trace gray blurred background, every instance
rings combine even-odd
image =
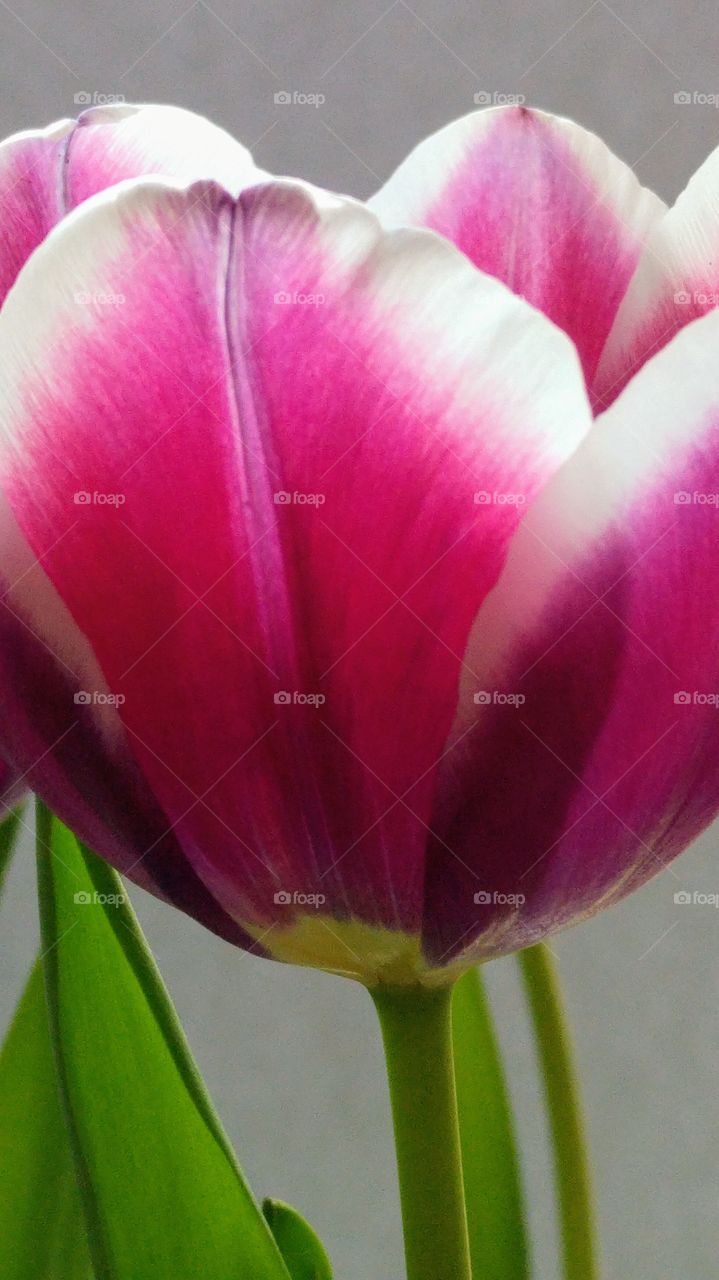
[[[475,93],[522,93],[529,103],[570,115],[597,132],[665,198],[671,200],[719,138],[719,111],[710,105],[675,103],[675,93],[719,94],[719,44],[714,6],[707,1],[660,8],[634,0],[558,0],[538,6],[517,0],[491,5],[412,0],[319,3],[315,0],[211,0],[177,0],[47,4],[42,0],[0,0],[0,134],[74,114],[75,94],[123,94],[129,100],[176,102],[211,116],[251,146],[262,168],[301,176],[361,197],[368,195],[422,136],[472,108]],[[556,940],[576,1037],[596,1168],[607,1280],[708,1280],[717,1276],[719,1153],[719,1001],[718,912],[709,906],[675,906],[675,891],[719,891],[716,829],[630,902]],[[350,983],[244,956],[136,890],[133,898],[212,1093],[257,1194],[271,1193],[297,1204],[328,1242],[339,1280],[398,1280],[402,1273],[398,1208],[382,1060],[370,1000]],[[525,1152],[538,1280],[557,1278],[549,1162],[532,1051],[514,961],[492,964],[488,975],[496,1003]],[[37,946],[31,837],[26,831],[0,914],[0,1021],[5,1025]],[[322,107],[275,105],[279,90],[325,95]]]

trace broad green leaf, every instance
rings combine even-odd
[[[198,1073],[169,998],[117,875],[76,840],[42,805],[38,806],[38,867],[48,1011],[62,1099],[83,1195],[96,1280],[181,1280],[198,1275],[227,1280],[288,1280],[288,1272],[266,1223],[247,1186]]]
[[[36,961],[0,1053],[0,1168],[2,1172],[2,1194],[0,1198],[0,1274],[4,1280],[90,1280],[91,1270],[84,1221],[66,1127],[60,1106],[49,1034],[42,968]],[[18,805],[0,824],[0,892],[19,831],[24,804]]]
[[[456,985],[453,998],[453,1034],[464,1182],[473,1273],[480,1280],[526,1280],[529,1274],[526,1232],[524,1221],[521,1183],[510,1103],[488,1001],[479,969],[466,974]]]
[[[314,1230],[293,1207],[279,1200],[267,1198],[263,1203],[263,1212],[285,1261],[292,1280],[332,1280],[332,1271],[330,1262],[322,1243]]]
[[[86,1240],[84,1219],[65,1124],[60,1107],[48,1028],[42,969],[38,961],[32,971],[0,1055],[0,1167],[2,1171],[2,1194],[0,1198],[0,1274],[4,1280],[89,1280],[92,1274]]]
[[[23,802],[7,813],[9,814],[0,822],[0,891],[2,891],[6,874],[19,832],[23,810],[25,806]]]

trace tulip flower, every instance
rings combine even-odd
[[[2,757],[81,838],[128,876],[236,944],[268,956],[348,974],[370,987],[382,1022],[393,1102],[410,1280],[467,1279],[469,1259],[452,1064],[450,992],[457,975],[478,961],[520,949],[617,901],[673,859],[713,819],[719,806],[717,652],[718,380],[713,157],[670,212],[595,138],[569,123],[521,108],[474,114],[421,145],[367,205],[256,170],[247,152],[204,121],[168,108],[116,108],[10,140],[1,153],[0,514]],[[590,1226],[582,1224],[573,1275],[592,1274]]]
[[[441,985],[478,960],[519,949],[620,899],[675,857],[717,813],[717,523],[719,383],[713,373],[719,318],[710,310],[713,158],[669,213],[598,140],[572,124],[520,108],[476,113],[421,145],[367,206],[253,169],[246,152],[203,121],[159,109],[97,113],[5,144],[2,275],[11,288],[0,314],[0,388],[3,598],[0,691],[4,754],[63,820],[121,871],[242,947],[380,983]]]

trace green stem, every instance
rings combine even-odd
[[[371,992],[379,1015],[385,1049],[396,1145],[408,1280],[471,1280],[452,1048],[451,1013],[452,988],[379,987]]]
[[[519,959],[535,1032],[553,1144],[562,1238],[565,1280],[597,1280],[599,1274],[595,1234],[592,1185],[579,1090],[570,1037],[563,1007],[558,972],[549,951],[541,944],[520,952]]]

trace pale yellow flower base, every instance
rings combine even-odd
[[[242,927],[268,952],[279,961],[318,968],[354,979],[369,987],[381,984],[396,986],[421,985],[432,987],[442,986],[453,982],[473,963],[465,959],[456,960],[449,966],[429,967],[421,952],[419,938],[414,935],[367,924],[358,920],[342,921],[313,912],[298,915],[286,926],[275,924],[268,927],[242,922]]]

